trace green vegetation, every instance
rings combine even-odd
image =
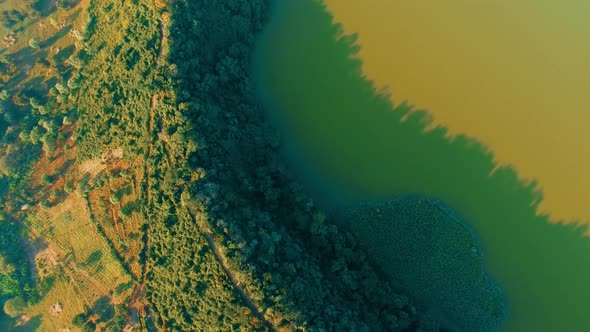
[[[14,298],[13,303],[17,300],[21,302],[28,300],[34,301],[36,294],[32,291],[34,282],[30,273],[29,263],[24,255],[22,255],[22,251],[26,246],[26,238],[23,238],[21,227],[14,221],[9,218],[0,222],[0,301],[4,301],[10,298]]]
[[[77,119],[77,109],[82,59],[78,57],[86,46],[81,36],[88,20],[85,1],[60,1],[57,7],[46,1],[20,1],[6,0],[1,3],[4,48],[0,57],[0,193],[3,196],[0,217],[0,301],[7,316],[0,317],[0,325],[3,330],[58,330],[69,328],[73,316],[91,309],[93,301],[115,289],[120,283],[129,284],[129,278],[113,252],[101,241],[92,224],[86,205],[72,193],[79,176],[74,163],[76,150],[72,137]],[[130,296],[132,291],[129,287],[108,298],[115,302],[121,302]],[[118,317],[127,317],[127,306],[117,310]],[[98,322],[91,316],[93,322],[107,326],[117,319]],[[126,323],[112,330],[123,330]]]
[[[10,299],[5,302],[4,307],[3,309],[5,313],[11,317],[15,318],[19,316],[24,313],[26,306],[25,300],[22,297],[18,296]]]
[[[268,5],[263,1],[199,3],[176,0],[171,11],[173,44],[170,57],[178,74],[178,108],[195,129],[188,138],[197,142],[198,149],[188,155],[186,167],[192,171],[191,179],[176,177],[177,182],[165,199],[159,198],[160,208],[168,216],[163,223],[150,222],[152,246],[150,257],[154,282],[151,287],[152,300],[165,321],[172,322],[180,329],[188,329],[193,319],[184,312],[204,296],[195,289],[183,296],[186,285],[198,285],[202,276],[180,273],[170,268],[207,254],[207,246],[200,238],[202,233],[211,233],[225,263],[272,327],[285,330],[312,329],[343,330],[347,329],[394,330],[418,327],[421,319],[406,298],[395,293],[389,283],[376,272],[350,234],[340,232],[335,225],[328,221],[290,177],[278,153],[278,138],[264,118],[263,109],[257,104],[250,72],[250,59],[256,34],[265,23]],[[184,302],[189,306],[177,306]]]
[[[387,274],[395,277],[400,287],[448,328],[454,331],[477,331],[500,330],[507,317],[506,300],[502,291],[489,276],[484,267],[483,251],[472,232],[457,215],[438,201],[420,196],[412,196],[384,201],[366,201],[338,212],[339,220],[356,234],[374,261],[378,263]]]
[[[251,59],[257,37],[269,19],[269,0],[250,0],[122,2],[95,0],[88,2],[58,1],[56,6],[44,9],[37,0],[8,12],[5,22],[16,41],[1,58],[1,99],[0,189],[6,200],[0,226],[6,228],[1,237],[0,281],[5,312],[18,321],[29,319],[43,330],[119,331],[133,327],[149,330],[218,331],[367,331],[436,330],[439,324],[421,312],[382,269],[359,242],[357,235],[335,225],[338,220],[326,216],[291,175],[279,152],[283,142],[268,121],[256,95]],[[21,243],[20,249],[7,244]],[[27,250],[28,256],[15,254]]]
[[[278,154],[278,139],[264,119],[264,113],[255,101],[254,88],[249,73],[255,34],[263,27],[268,5],[262,1],[251,1],[247,5],[234,2],[196,3],[177,1],[169,8],[162,6],[136,5],[132,14],[119,4],[90,6],[92,21],[89,27],[87,63],[84,67],[78,133],[78,163],[83,164],[120,148],[123,161],[133,164],[129,171],[108,174],[105,182],[123,181],[144,169],[138,197],[145,207],[143,233],[149,244],[142,252],[143,273],[139,281],[146,277],[149,305],[157,326],[181,330],[198,330],[200,325],[218,326],[220,330],[282,329],[293,330],[306,328],[335,330],[351,328],[381,330],[394,330],[427,325],[406,298],[396,294],[386,280],[375,271],[350,234],[342,233],[327,220],[289,176]],[[120,216],[130,215],[130,208],[120,199],[125,195],[118,191],[108,194],[106,205],[123,206]],[[101,188],[98,176],[89,182],[91,192]]]

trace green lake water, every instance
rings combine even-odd
[[[334,206],[336,202],[354,199],[379,200],[400,195],[419,195],[441,200],[457,212],[447,212],[448,219],[462,220],[473,229],[479,242],[476,247],[460,230],[444,233],[449,253],[483,250],[485,269],[496,283],[500,285],[507,299],[508,317],[503,329],[507,331],[590,331],[590,240],[583,236],[585,228],[572,225],[552,224],[547,217],[538,215],[537,208],[542,198],[534,183],[522,183],[512,169],[495,165],[492,154],[475,141],[461,135],[449,140],[443,127],[426,131],[430,120],[427,113],[414,111],[402,104],[392,105],[390,96],[375,91],[372,83],[362,76],[354,37],[344,36],[322,4],[314,0],[284,0],[277,3],[272,20],[261,38],[255,59],[259,89],[271,116],[281,130],[289,157],[318,199]],[[424,297],[424,282],[412,284],[397,260],[403,247],[390,245],[404,240],[395,232],[416,236],[415,229],[410,232],[399,225],[407,225],[410,210],[419,227],[429,227],[424,218],[437,222],[445,209],[433,209],[431,204],[425,204],[432,212],[425,213],[413,203],[408,209],[402,205],[387,210],[388,215],[369,227],[367,218],[340,218],[347,227],[354,230],[386,274],[401,281],[409,293]],[[451,275],[430,277],[437,281],[445,277],[453,279],[440,284],[463,288],[456,271],[442,268]],[[437,299],[442,310],[451,310],[452,300]],[[493,307],[481,309],[493,313],[498,310],[496,301],[484,302]],[[459,326],[467,327],[452,313],[446,317]],[[479,299],[486,294],[493,297],[495,293],[481,292]],[[425,305],[435,305],[420,298]],[[435,262],[445,267],[446,261]],[[490,286],[482,281],[482,289]]]

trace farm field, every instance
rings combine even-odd
[[[39,329],[44,330],[56,330],[70,326],[74,317],[83,313],[104,297],[110,298],[110,302],[115,305],[129,300],[133,287],[133,280],[125,270],[106,241],[96,229],[96,224],[92,221],[84,200],[76,194],[72,194],[62,202],[44,211],[38,211],[27,216],[27,223],[31,228],[30,234],[38,234],[37,242],[45,248],[35,258],[41,283],[46,278],[51,278],[53,285],[41,302],[23,313],[29,317],[43,315]],[[50,307],[58,303],[61,310],[52,313]],[[44,311],[50,312],[47,316]]]

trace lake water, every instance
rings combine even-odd
[[[419,108],[429,110],[433,118],[432,126],[442,125],[449,129],[449,135],[466,134],[476,138],[494,151],[495,159],[501,164],[514,166],[522,178],[537,180],[544,193],[544,198],[539,207],[541,213],[549,213],[554,220],[582,220],[590,223],[590,144],[590,34],[590,2],[583,0],[539,0],[451,1],[324,0],[337,22],[342,22],[345,33],[358,33],[361,48],[358,55],[363,61],[363,73],[379,87],[389,87],[395,101],[407,101]]]
[[[583,85],[588,76],[578,75],[571,64],[553,63],[553,67],[541,67],[546,56],[557,61],[556,53],[540,54],[538,59],[519,59],[522,64],[535,63],[521,70],[506,57],[494,60],[513,68],[517,77],[505,91],[496,89],[509,79],[508,74],[476,66],[455,77],[452,67],[436,72],[438,63],[455,55],[438,50],[451,47],[443,40],[413,39],[403,32],[396,32],[398,40],[379,63],[380,51],[374,50],[371,56],[363,51],[370,39],[363,39],[361,28],[350,23],[347,31],[360,30],[359,40],[342,35],[342,27],[335,26],[332,15],[316,0],[279,1],[272,20],[261,40],[256,57],[259,88],[272,117],[282,131],[289,157],[316,197],[332,205],[351,199],[381,199],[397,195],[419,194],[440,199],[455,209],[460,217],[473,228],[483,249],[486,270],[503,289],[508,301],[507,331],[590,331],[590,316],[586,313],[590,300],[590,241],[584,235],[585,227],[553,223],[538,211],[551,211],[553,216],[582,219],[587,187],[580,167],[589,156],[581,142],[574,142],[588,124],[583,118],[580,101],[543,102],[545,96],[559,99],[565,92],[552,97],[551,86],[537,85],[538,90],[528,90],[527,83],[545,77],[534,70],[544,68],[559,77],[561,68],[570,74],[570,79]],[[390,18],[386,14],[395,7],[380,8],[390,1],[357,2],[353,9],[368,22],[385,22],[426,27],[429,18],[439,23],[448,9],[457,21],[475,25],[497,21],[455,16],[458,6],[422,8],[432,13],[414,21],[400,13]],[[386,234],[396,230],[395,217],[368,227],[349,224],[391,277],[404,272],[395,269],[394,252],[388,251]],[[515,165],[519,173],[538,181],[550,193],[551,176],[536,175],[534,168],[562,177],[570,190],[565,198],[555,193],[563,203],[571,199],[572,205],[563,205],[546,193],[544,201],[533,183],[522,181],[513,168],[499,167],[506,164]],[[515,17],[498,21],[505,34],[510,34],[524,13],[509,14],[496,7],[488,9],[490,14]],[[412,68],[390,64],[398,55],[409,66],[414,51],[408,48],[412,41],[423,53]],[[479,109],[483,117],[446,115],[446,108]],[[332,8],[335,3],[354,3],[342,0],[327,3],[339,19],[347,23],[344,9]],[[375,93],[374,84],[366,78],[375,79],[378,87],[390,85],[394,94]],[[489,74],[500,83],[482,82],[487,88],[472,87]],[[519,30],[506,38],[514,38],[513,46],[530,41],[518,37]],[[438,29],[451,29],[448,35],[459,34],[460,27],[448,27],[440,22]],[[457,71],[461,62],[483,61],[476,56],[456,60]],[[572,130],[557,119],[577,119]],[[419,111],[395,100],[404,100],[430,112]],[[461,134],[466,133],[485,142],[485,146]],[[533,16],[537,19],[554,13],[541,11]],[[469,40],[457,37],[456,45],[463,45]],[[537,38],[558,41],[553,34]],[[575,23],[569,23],[561,28],[575,30]],[[364,12],[361,7],[374,5],[372,12]],[[497,117],[486,117],[485,112],[497,112]],[[572,86],[571,95],[583,88]],[[573,113],[563,114],[560,109],[572,109]],[[563,142],[577,143],[578,150]],[[575,184],[574,173],[583,176]],[[449,122],[448,129],[436,125]],[[539,148],[529,146],[538,139]],[[543,115],[546,110],[554,110],[553,114]],[[487,38],[500,38],[491,32]],[[428,55],[434,63],[428,68]],[[507,149],[500,152],[503,140]],[[520,106],[523,113],[513,113]]]

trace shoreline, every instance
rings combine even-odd
[[[330,179],[329,174],[324,174],[312,161],[311,157],[305,153],[304,147],[297,144],[296,138],[289,128],[288,117],[277,111],[278,108],[271,93],[266,89],[260,73],[263,71],[264,49],[270,47],[269,29],[273,29],[276,18],[281,16],[281,11],[285,9],[285,4],[274,1],[270,21],[264,31],[258,36],[257,47],[252,63],[253,76],[256,81],[257,90],[256,94],[275,129],[280,133],[280,152],[299,181],[303,184],[306,191],[310,193],[314,200],[326,213],[329,218],[334,218],[337,225],[350,231],[350,226],[338,221],[338,216],[355,205],[370,204],[386,201],[395,201],[419,198],[428,202],[451,220],[470,236],[477,247],[479,268],[486,272],[483,281],[488,289],[493,289],[502,294],[502,305],[504,313],[501,319],[496,322],[498,327],[490,330],[497,330],[504,325],[507,319],[506,308],[508,308],[508,302],[502,287],[492,278],[487,269],[481,241],[475,229],[464,221],[454,208],[442,200],[421,194],[406,194],[388,195],[388,199],[369,197],[359,188],[355,190],[349,188],[345,190],[346,184],[338,181],[334,178]],[[440,310],[431,306],[429,310],[434,312]],[[389,274],[388,278],[394,281],[393,275]],[[378,259],[371,259],[380,266]],[[446,325],[454,325],[447,320]]]

